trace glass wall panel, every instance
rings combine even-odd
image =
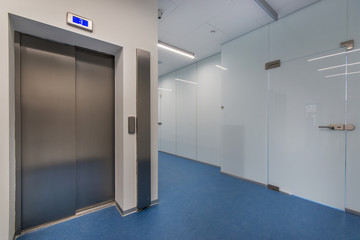
[[[316,60],[316,58],[335,53],[344,52],[343,48],[326,52],[311,57],[313,61],[309,61],[310,57],[282,63],[281,67],[270,70],[269,137],[269,183],[280,187],[281,190],[309,199],[339,208],[344,209],[345,163],[345,132],[341,130],[332,130],[328,128],[319,128],[319,126],[327,126],[331,124],[339,124],[341,127],[345,120],[345,76],[334,76],[339,72],[335,69],[323,70],[327,68],[345,64],[345,54],[325,58]]]
[[[360,51],[358,52],[353,52],[348,54],[348,63],[347,68],[343,67],[339,68],[338,69],[339,74],[347,72],[348,84],[348,108],[347,123],[355,125],[355,130],[347,132],[347,147],[346,184],[347,187],[346,192],[346,208],[359,212],[360,212]]]
[[[163,151],[161,145],[161,126],[162,122],[161,121],[161,101],[162,95],[160,90],[158,90],[158,149],[159,151]],[[160,79],[158,84],[159,86],[160,84]]]
[[[267,47],[268,27],[264,27],[226,44],[222,46],[222,65],[229,70],[223,72],[222,91],[222,103],[225,107],[222,111],[223,133],[223,151],[221,167],[221,171],[227,173],[262,183],[267,183],[267,91],[268,81],[267,72],[264,67],[268,59],[267,54],[268,50]]]
[[[283,61],[306,56],[325,51],[338,48],[340,42],[345,41],[346,34],[347,10],[347,2],[342,0],[322,0],[313,5],[284,18],[270,25],[270,39],[269,43],[270,49],[270,59],[274,60],[279,59]]]
[[[348,27],[347,25],[348,32],[348,36],[346,40],[354,39],[355,43],[355,48],[358,48],[360,43],[360,28],[359,30],[360,22],[360,13],[359,15],[360,7],[360,1],[358,0],[348,0]]]
[[[196,98],[197,85],[196,76],[196,64],[193,64],[176,72],[175,83],[176,81],[176,149],[176,154],[188,158],[193,159],[197,159],[196,150],[196,105],[197,107]]]
[[[223,70],[215,66],[217,65],[221,65],[221,57],[220,54],[197,63],[197,78],[198,82],[197,89],[197,160],[214,165],[220,166],[220,112],[221,110],[220,101],[221,78]]]
[[[175,74],[171,74],[163,77],[159,80],[159,89],[158,89],[160,100],[160,105],[159,110],[161,113],[160,119],[161,125],[158,126],[160,133],[159,137],[160,141],[159,147],[161,145],[160,151],[162,151],[173,154],[176,154],[176,113],[175,109],[176,105],[175,103],[176,97],[176,93]]]

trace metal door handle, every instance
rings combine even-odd
[[[162,125],[162,122],[158,122],[158,125]]]
[[[355,128],[356,127],[352,124],[345,124],[347,125],[341,124],[331,124],[327,126],[319,126],[319,128],[326,128],[332,130],[351,131],[353,131]]]
[[[327,128],[333,130],[334,130],[334,126],[319,126],[319,128]]]

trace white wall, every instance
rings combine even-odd
[[[157,199],[157,115],[157,4],[157,0],[144,1],[140,0],[98,1],[66,1],[54,2],[42,0],[27,1],[21,0],[5,0],[1,2],[0,14],[0,53],[0,108],[1,112],[0,119],[0,187],[1,192],[0,199],[0,239],[12,239],[14,232],[14,221],[15,211],[14,207],[15,185],[14,135],[13,92],[13,63],[11,38],[9,34],[11,30],[9,20],[9,13],[29,19],[55,27],[49,29],[47,35],[56,38],[56,28],[62,29],[122,47],[122,51],[116,56],[117,64],[116,68],[117,112],[116,140],[116,170],[117,174],[116,199],[124,211],[136,207],[136,136],[127,134],[127,117],[136,115],[136,47],[151,52],[151,80],[152,94],[151,98],[152,114],[151,138],[152,142],[152,185],[152,200]],[[91,33],[66,25],[66,12],[75,13],[88,18],[94,21],[94,31]]]
[[[220,167],[220,91],[222,70],[214,66],[220,63],[220,54],[216,55],[163,76],[159,80],[159,93],[161,96],[159,106],[161,110],[160,118],[162,125],[158,127],[160,132],[159,141],[159,150]],[[187,80],[193,83],[183,82],[175,79]]]

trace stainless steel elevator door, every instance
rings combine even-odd
[[[21,102],[21,136],[22,170],[21,182],[22,186],[21,198],[22,214],[22,230],[58,219],[73,215],[76,209],[75,200],[75,184],[76,179],[75,154],[75,48],[73,47],[44,40],[21,34],[20,60]]]
[[[80,209],[114,199],[114,129],[114,58],[115,57],[77,48],[76,53],[76,159],[77,179],[76,208]]]
[[[22,34],[20,34],[20,49],[16,47],[16,61],[19,65],[17,74],[16,95],[21,100],[16,102],[17,136],[16,143],[17,153],[17,165],[21,170],[17,177],[21,195],[17,191],[17,216],[16,229],[19,231],[70,216],[75,215],[77,210],[113,200],[115,195],[114,168],[115,157],[114,150],[115,141],[114,86],[114,56],[107,55]]]

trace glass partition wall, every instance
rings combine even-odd
[[[159,78],[159,150],[221,167],[223,173],[255,182],[265,186],[270,184],[279,187],[280,191],[292,194],[339,209],[360,212],[360,27],[360,0],[322,0],[306,8],[222,45],[221,56],[217,55]],[[265,63],[280,59],[280,67],[265,70]],[[341,47],[341,43],[350,40],[354,40],[354,48]],[[215,67],[220,64],[222,69]]]
[[[355,0],[342,1],[336,0],[322,0],[311,6],[230,42],[222,45],[222,66],[229,68],[223,75],[221,96],[224,107],[222,114],[222,157],[221,168],[222,172],[263,184],[277,186],[282,191],[339,209],[360,212],[360,50],[360,15],[360,2]],[[280,67],[266,70],[264,63],[280,59]],[[354,40],[354,48],[341,47],[341,43],[349,40]]]
[[[158,90],[159,100],[158,104],[159,106],[159,151],[181,156],[187,158],[216,166],[220,166],[220,113],[221,109],[220,102],[221,74],[224,70],[218,67],[220,64],[220,53],[208,58],[175,71],[159,78],[159,86]]]

